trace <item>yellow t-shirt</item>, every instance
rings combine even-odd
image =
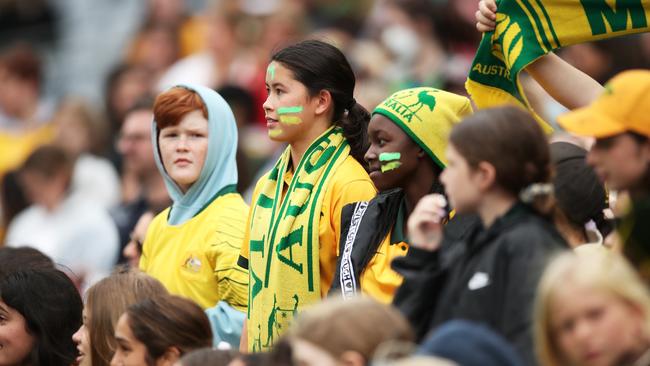
[[[378,301],[388,304],[392,302],[395,293],[397,289],[403,282],[403,277],[391,268],[391,261],[397,257],[406,255],[409,247],[406,242],[399,240],[395,241],[391,231],[384,239],[377,250],[377,252],[370,261],[361,276],[360,286],[363,293],[368,295]]]
[[[349,203],[370,200],[376,195],[376,190],[370,178],[365,170],[352,156],[349,156],[333,174],[323,197],[319,227],[320,286],[322,297],[326,296],[334,276],[339,248],[339,242],[341,227],[341,212],[343,207]],[[240,256],[247,262],[249,253],[249,231],[251,218],[249,214],[246,233]],[[263,182],[267,180],[267,174],[258,181],[253,194],[252,202],[256,202]],[[283,178],[286,186],[290,184],[294,172],[287,172]]]
[[[169,292],[191,299],[205,309],[213,306],[222,300],[241,311],[246,311],[248,295],[248,271],[237,266],[236,262],[242,246],[248,207],[239,194],[229,193],[218,197],[196,216],[181,225],[175,226],[167,225],[168,208],[155,217],[147,231],[140,261],[140,269],[163,283]]]
[[[54,136],[55,129],[53,124],[47,123],[37,128],[27,131],[16,133],[5,131],[0,131],[0,178],[6,173],[11,170],[19,167],[35,149],[44,144],[51,142]]]

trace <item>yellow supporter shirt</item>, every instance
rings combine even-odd
[[[361,276],[360,286],[363,293],[383,303],[390,304],[397,289],[403,283],[403,277],[391,268],[391,262],[397,257],[406,255],[409,247],[405,240],[403,231],[405,208],[402,203],[398,212],[395,224],[388,234],[383,240],[377,250],[377,252],[370,261]]]
[[[55,130],[53,123],[47,123],[37,128],[27,131],[16,133],[5,131],[0,131],[0,178],[9,171],[19,167],[35,149],[44,144],[51,142],[54,136]]]
[[[196,216],[181,225],[175,226],[167,225],[168,208],[155,217],[148,230],[143,247],[143,252],[140,262],[140,269],[163,283],[170,293],[190,298],[205,309],[213,306],[222,300],[239,310],[245,312],[247,307],[248,291],[248,271],[237,266],[236,262],[242,246],[248,207],[239,193],[228,193],[218,197]]]
[[[376,190],[370,178],[365,170],[352,156],[349,156],[333,174],[323,197],[319,226],[319,242],[320,282],[321,294],[324,298],[329,291],[336,267],[339,246],[338,246],[341,228],[341,212],[343,207],[349,203],[368,200],[372,199],[376,194]],[[249,242],[249,230],[251,217],[249,216],[244,242],[247,244],[242,246],[240,263],[243,267],[248,268]],[[261,184],[267,180],[267,174],[258,181],[253,194],[252,202],[256,202],[261,188]],[[285,189],[289,185],[293,176],[293,171],[286,173],[283,179],[285,183]]]

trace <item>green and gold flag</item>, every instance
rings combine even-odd
[[[629,34],[649,31],[650,0],[497,0],[498,10],[495,30],[484,34],[473,63],[465,88],[479,108],[484,108],[514,103],[531,109],[518,80],[519,72],[538,58],[555,49],[574,44],[604,39]],[[542,124],[548,130],[552,129],[547,123]]]

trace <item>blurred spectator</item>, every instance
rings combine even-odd
[[[35,148],[44,143],[51,141],[54,129],[50,121],[53,115],[55,107],[54,103],[41,97],[41,88],[42,74],[41,61],[36,51],[26,44],[18,44],[0,55],[0,177],[8,170],[18,167]]]
[[[117,148],[122,156],[123,163],[122,170],[122,204],[110,212],[118,228],[120,240],[120,263],[124,262],[123,249],[129,241],[129,236],[141,216],[148,210],[159,212],[171,203],[165,184],[155,164],[154,152],[151,140],[151,128],[153,117],[153,100],[149,96],[138,101],[126,115],[121,130]]]
[[[9,273],[15,271],[27,269],[55,269],[55,263],[47,256],[38,250],[30,247],[21,247],[17,248],[9,247],[0,247],[0,277],[4,276]]]
[[[135,269],[139,268],[139,262],[142,252],[142,248],[148,228],[155,215],[152,211],[147,211],[141,215],[131,233],[127,244],[122,251],[122,255],[126,260],[129,267]]]
[[[127,113],[138,101],[149,94],[151,87],[151,75],[145,67],[133,65],[122,64],[115,67],[109,75],[106,82],[106,112],[109,119],[110,130],[113,134],[119,131]]]
[[[482,324],[463,320],[452,320],[442,325],[426,338],[418,350],[419,354],[436,356],[444,358],[463,366],[519,366],[523,364],[513,347],[501,336]]]
[[[591,246],[575,253],[571,252],[562,255],[552,261],[545,270],[537,291],[534,314],[536,347],[539,365],[544,366],[569,365],[581,366],[620,365],[650,365],[650,299],[646,286],[627,261],[619,254]]]
[[[343,364],[360,366],[368,364],[378,347],[385,342],[396,341],[406,342],[414,340],[414,335],[408,322],[399,311],[387,305],[381,304],[371,299],[359,297],[347,300],[339,299],[328,299],[316,305],[299,315],[288,334],[293,352],[294,363],[298,365],[335,365],[339,363]]]
[[[384,73],[384,77],[398,89],[403,89],[415,86],[440,86],[439,80],[446,61],[446,56],[442,47],[434,32],[433,11],[431,2],[427,0],[391,0],[385,1],[381,10],[376,13],[374,25],[377,38],[393,58],[393,64]]]
[[[255,116],[255,106],[253,96],[248,92],[240,87],[227,85],[216,90],[226,101],[232,110],[237,124],[238,134],[237,155],[236,155],[238,175],[237,191],[243,194],[252,183],[252,177],[255,172],[250,166],[254,163],[252,156],[246,151],[248,133],[251,128],[256,128],[251,126]],[[251,149],[256,149],[252,145]]]
[[[156,296],[166,295],[167,291],[159,281],[138,271],[118,271],[98,282],[86,291],[83,313],[84,322],[73,335],[72,338],[81,354],[77,359],[79,366],[108,366],[117,347],[116,341],[114,337],[115,327],[119,318],[129,306]]]
[[[605,189],[592,167],[588,166],[586,161],[587,151],[573,144],[566,142],[555,142],[550,145],[551,159],[555,169],[555,175],[553,181],[554,191],[557,204],[553,214],[556,227],[571,247],[587,244],[603,244],[603,239],[613,230],[613,225],[605,220],[604,211],[608,206],[608,197]]]
[[[205,19],[207,28],[205,33],[206,45],[205,49],[198,53],[193,54],[180,60],[171,66],[165,74],[159,79],[156,87],[156,91],[163,91],[172,86],[181,83],[190,83],[202,85],[214,88],[220,86],[228,80],[234,60],[240,48],[236,38],[236,27],[242,14],[237,9],[231,10],[225,5],[221,6],[215,4],[214,9],[209,10]]]
[[[3,365],[73,365],[78,352],[72,340],[72,335],[82,322],[82,300],[70,279],[61,271],[48,268],[24,268],[0,277],[0,309],[2,316],[2,347],[0,348]]]
[[[147,69],[152,73],[154,80],[157,80],[165,71],[170,66],[177,60],[179,52],[177,39],[175,30],[171,27],[160,24],[151,24],[142,29],[132,45],[128,59],[129,64],[141,66]]]
[[[236,357],[237,353],[231,350],[224,350],[208,348],[203,348],[191,352],[182,357],[178,362],[177,365],[184,366],[226,366]]]
[[[143,365],[147,364],[172,365],[188,352],[210,346],[212,341],[211,329],[207,318],[199,306],[190,300],[177,296],[165,295],[153,297],[132,305],[121,315],[115,327],[115,338],[118,344],[110,364],[117,365]]]
[[[148,13],[144,21],[144,27],[146,28],[152,25],[159,25],[172,29],[175,37],[175,42],[182,58],[199,51],[205,46],[202,34],[205,30],[205,25],[200,15],[192,15],[190,11],[190,1],[186,0],[148,0]],[[201,9],[205,7],[207,0],[202,0]]]
[[[58,263],[68,267],[81,278],[80,288],[91,284],[109,274],[115,262],[118,243],[117,231],[107,212],[93,203],[85,200],[70,190],[72,175],[72,161],[61,148],[53,146],[45,146],[36,150],[26,161],[20,173],[19,178],[32,205],[14,218],[7,231],[6,244],[13,247],[28,246],[38,249]]]
[[[106,127],[98,117],[82,99],[69,99],[62,104],[54,119],[57,129],[54,143],[62,148],[75,161],[71,188],[86,199],[106,208],[110,208],[118,204],[120,200],[120,181],[116,170],[110,161],[100,156],[104,150],[102,141],[106,135]]]
[[[21,186],[18,180],[18,173],[14,171],[10,171],[4,175],[0,186],[1,190],[0,197],[0,204],[2,224],[0,228],[0,247],[3,243],[7,228],[13,219],[23,210],[29,206],[29,203]]]

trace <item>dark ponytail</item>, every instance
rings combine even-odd
[[[368,147],[367,128],[370,117],[369,111],[355,101],[353,96],[356,80],[350,64],[339,49],[327,43],[316,40],[308,40],[287,47],[277,52],[271,57],[272,61],[278,62],[293,72],[293,77],[307,88],[311,96],[317,95],[320,91],[325,90],[330,91],[334,108],[333,113],[333,123],[343,128],[343,133],[351,147],[351,155],[364,166],[366,165],[363,158]]]

